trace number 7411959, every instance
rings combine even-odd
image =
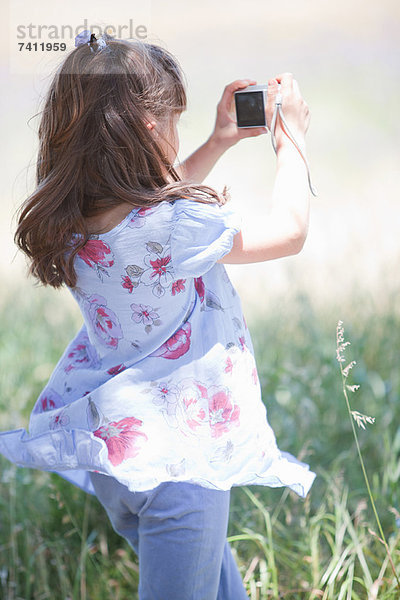
[[[66,43],[64,42],[18,42],[19,52],[24,50],[29,51],[66,51]]]

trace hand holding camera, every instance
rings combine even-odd
[[[310,190],[315,197],[316,191],[311,182],[309,166],[305,154],[305,135],[308,129],[310,116],[308,107],[301,95],[298,84],[291,73],[285,73],[269,80],[268,85],[251,85],[234,93],[237,122],[238,129],[245,129],[257,127],[263,128],[267,126],[271,133],[271,140],[275,153],[286,147],[296,149],[306,165]]]
[[[309,122],[309,113],[308,108],[301,96],[298,84],[291,73],[283,73],[268,81],[268,85],[257,85],[255,80],[247,79],[237,80],[227,85],[217,106],[217,116],[213,134],[220,142],[224,142],[226,146],[231,146],[241,139],[248,137],[255,137],[268,132],[270,128],[273,113],[275,106],[275,97],[279,90],[282,95],[283,107],[289,126],[293,127],[294,133],[298,133],[300,138],[304,138]],[[276,129],[277,146],[281,146],[282,132],[279,122]]]
[[[316,192],[311,183],[310,172],[305,154],[305,136],[309,126],[310,116],[308,107],[301,95],[298,84],[291,73],[283,73],[268,81],[268,84],[257,85],[256,81],[248,79],[234,81],[225,87],[222,97],[217,106],[217,115],[214,130],[208,141],[222,152],[245,137],[255,137],[270,132],[272,144],[276,153],[285,148],[298,152],[306,165],[310,190],[315,197]]]
[[[309,126],[310,118],[310,114],[308,106],[302,97],[300,91],[298,84],[291,73],[285,73],[267,81],[268,83],[266,113],[267,123],[269,130],[271,127],[271,123],[275,105],[276,94],[280,92],[282,100],[282,108],[286,122],[291,132],[295,138],[299,146],[305,148],[305,136]],[[291,143],[283,128],[281,119],[278,115],[275,131],[276,145],[278,150],[283,146]]]
[[[277,95],[281,94],[281,102],[285,115],[285,119],[289,127],[300,143],[304,142],[306,132],[309,125],[309,111],[307,105],[301,96],[298,84],[291,73],[285,73],[267,81],[269,85],[251,85],[234,93],[237,123],[238,128],[268,127],[270,131],[273,117]],[[278,116],[274,132],[278,150],[287,140],[280,117]]]
[[[237,125],[237,122],[234,105],[234,95],[236,91],[246,89],[256,83],[253,79],[242,79],[236,80],[227,85],[217,106],[217,115],[214,130],[211,136],[217,143],[221,147],[225,150],[235,144],[241,139],[248,137],[256,137],[260,135],[268,133],[267,127],[254,126],[240,129]]]

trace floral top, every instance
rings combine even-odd
[[[179,198],[173,202],[164,201],[154,207],[134,209],[120,224],[105,234],[92,236],[75,259],[77,285],[71,291],[83,314],[83,326],[65,350],[32,411],[28,433],[22,429],[0,434],[0,452],[18,465],[56,472],[93,494],[88,471],[96,471],[113,476],[132,491],[151,490],[163,481],[189,481],[206,487],[227,490],[232,486],[245,485],[287,486],[304,498],[316,477],[306,464],[279,450],[262,399],[252,343],[239,298],[220,259],[231,250],[234,235],[240,230],[240,218],[228,205],[206,204]]]

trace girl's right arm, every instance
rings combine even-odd
[[[303,246],[308,233],[309,211],[309,192],[306,166],[298,151],[282,130],[278,119],[275,133],[277,146],[277,169],[273,192],[271,210],[265,217],[265,226],[261,235],[254,239],[254,234],[245,228],[235,235],[231,251],[217,261],[223,263],[251,263],[265,261],[299,253]],[[290,73],[285,73],[268,82],[267,123],[270,125],[275,104],[275,96],[278,90],[277,82],[281,84],[282,105],[283,113],[290,129],[305,156],[305,136],[309,123],[309,108],[302,98],[297,83]]]

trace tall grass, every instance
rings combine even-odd
[[[344,355],[346,347],[350,345],[350,341],[345,341],[343,322],[339,320],[337,327],[337,359],[339,363],[342,380],[342,388],[349,416],[357,451],[368,494],[380,535],[380,540],[385,547],[390,565],[397,584],[397,588],[400,593],[400,582],[386,538],[385,534],[382,527],[379,515],[376,509],[375,501],[372,493],[367,472],[361,450],[357,433],[354,422],[360,427],[365,430],[367,424],[373,424],[376,418],[365,415],[356,410],[352,410],[349,399],[349,392],[353,393],[358,390],[360,386],[358,384],[352,385],[347,384],[347,379],[352,368],[356,365],[356,360],[351,360],[344,368],[343,363],[347,361]],[[376,534],[370,530],[370,533]]]
[[[399,335],[400,317],[393,302],[375,304],[371,298],[332,301],[331,306],[315,306],[307,296],[299,294],[285,300],[269,298],[259,315],[245,315],[252,335],[264,400],[280,448],[291,452],[310,464],[318,477],[305,501],[287,489],[253,486],[232,488],[229,539],[251,600],[275,599],[396,600],[398,592],[385,547],[369,530],[374,528],[374,520],[357,455],[337,367],[335,330],[338,317],[343,318],[357,354],[357,365],[348,376],[363,387],[357,398],[358,411],[376,416],[375,424],[366,431],[359,430],[359,446],[370,476],[370,485],[397,573],[400,567],[400,404]],[[97,500],[53,474],[18,468],[0,459],[0,597],[9,600],[104,600],[137,599],[138,561],[126,542],[115,534]],[[59,293],[37,289],[31,292],[22,291],[5,299],[1,308],[0,341],[1,380],[0,429],[26,427],[30,410],[62,350],[80,325],[78,315]]]

